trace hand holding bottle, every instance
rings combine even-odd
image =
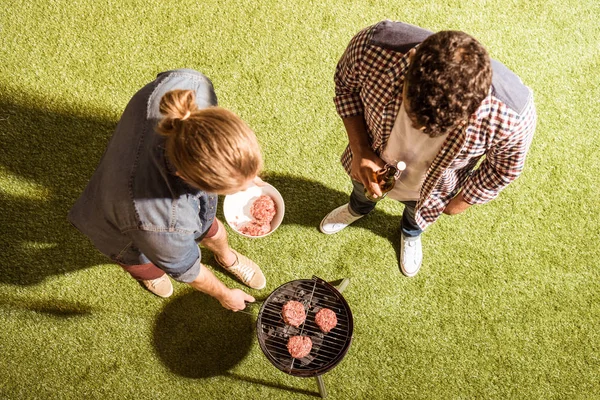
[[[364,149],[360,154],[354,153],[351,166],[351,178],[356,181],[361,183],[369,193],[372,193],[378,197],[382,196],[382,192],[377,180],[377,172],[381,170],[385,165],[385,162],[370,149]]]
[[[399,179],[402,173],[406,168],[406,164],[401,161],[387,164],[375,174],[375,179],[382,195],[375,195],[365,187],[365,196],[372,201],[378,201],[387,195],[387,193],[393,189],[397,180]]]

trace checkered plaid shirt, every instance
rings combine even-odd
[[[443,146],[427,172],[416,207],[415,220],[423,230],[440,216],[450,201],[462,189],[464,199],[471,204],[483,204],[497,197],[500,191],[519,176],[523,169],[525,158],[533,137],[537,119],[531,91],[523,85],[519,78],[498,62],[493,59],[494,78],[490,92],[465,126],[449,134]],[[408,65],[407,50],[419,44],[430,32],[414,26],[397,22],[384,21],[360,31],[352,40],[338,63],[335,74],[335,106],[341,118],[364,115],[371,146],[378,156],[383,153],[401,106],[403,81]],[[344,168],[350,173],[352,153],[348,145],[341,158]]]

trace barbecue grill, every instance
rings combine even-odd
[[[263,303],[258,315],[257,324],[257,335],[259,344],[264,354],[271,363],[280,370],[288,374],[299,377],[316,377],[321,397],[326,397],[327,393],[321,375],[330,370],[340,362],[347,352],[352,341],[353,327],[353,320],[351,311],[341,293],[350,280],[344,279],[338,289],[320,278],[313,276],[312,279],[296,280],[286,283],[275,289]],[[303,304],[307,315],[306,320],[298,328],[285,324],[281,313],[283,305],[290,300],[295,300]],[[310,353],[305,357],[298,359],[292,357],[287,348],[288,339],[293,336],[307,336],[311,338],[313,344]],[[315,322],[315,315],[321,308],[328,308],[336,313],[337,324],[329,333],[323,333]]]

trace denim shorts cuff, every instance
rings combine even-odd
[[[198,276],[200,272],[201,264],[200,258],[198,258],[196,262],[189,269],[183,273],[177,276],[170,276],[177,281],[185,283],[189,283],[195,280],[197,276]]]

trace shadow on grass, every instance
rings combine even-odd
[[[292,392],[296,394],[302,394],[321,398],[317,389],[316,382],[315,385],[316,389],[313,391],[291,387],[287,387],[280,385],[274,384],[270,382],[261,379],[253,378],[229,372],[225,374],[225,376],[250,383],[269,387],[282,390],[286,390]],[[290,376],[290,379],[303,379],[301,378],[296,378]]]
[[[0,162],[0,199],[2,203],[0,241],[0,282],[16,285],[31,285],[39,283],[50,277],[111,262],[93,248],[90,242],[67,222],[66,215],[86,185],[102,155],[117,121],[80,115],[70,111],[57,111],[47,107],[35,107],[28,104],[46,104],[45,99],[30,99],[19,102],[6,98],[0,98],[0,147],[2,151]],[[324,186],[316,181],[303,178],[272,173],[265,178],[281,192],[286,202],[286,214],[283,223],[301,225],[317,229],[321,220],[329,211],[348,200],[348,194]],[[356,226],[372,230],[377,234],[390,239],[396,249],[397,228],[401,217],[375,210],[370,216],[357,222]]]
[[[4,299],[0,301],[0,306],[28,310],[37,313],[61,319],[66,319],[76,317],[90,316],[93,311],[91,307],[85,304],[59,300],[43,301],[19,301]]]
[[[168,368],[178,375],[190,378],[206,378],[221,375],[242,361],[249,352],[253,341],[254,333],[254,324],[253,317],[249,314],[228,312],[215,299],[196,291],[185,294],[174,299],[168,303],[160,314],[156,322],[154,332],[154,346],[159,357]]]
[[[245,313],[236,313],[225,310],[216,300],[199,292],[191,291],[174,299],[168,303],[157,318],[154,330],[154,347],[157,354],[166,367],[174,373],[187,378],[200,379],[218,376],[225,376],[233,379],[299,393],[310,394],[315,393],[275,384],[259,378],[228,372],[246,357],[255,341],[255,317]]]
[[[0,174],[2,185],[0,199],[2,203],[0,240],[2,251],[0,255],[0,282],[18,285],[30,285],[38,283],[48,277],[107,262],[105,258],[67,222],[66,215],[93,172],[116,125],[116,121],[107,120],[51,110],[43,107],[49,102],[35,98],[24,100],[27,105],[18,104],[7,98],[0,98],[0,147],[2,151],[0,162]],[[36,109],[35,104],[43,106]]]

